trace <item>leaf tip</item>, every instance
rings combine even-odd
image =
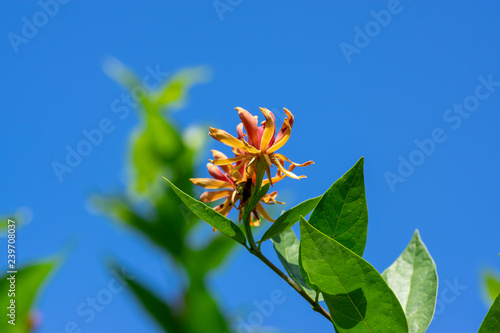
[[[417,240],[421,241],[421,238],[420,234],[419,229],[415,229],[413,236],[413,238],[417,239]]]

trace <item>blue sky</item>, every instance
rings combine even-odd
[[[440,279],[438,312],[428,332],[474,332],[488,310],[482,298],[478,272],[487,265],[500,270],[498,239],[500,224],[497,217],[499,177],[500,67],[499,4],[494,2],[362,1],[223,1],[231,10],[216,11],[213,2],[131,1],[82,2],[74,0],[46,7],[46,2],[1,2],[0,7],[2,85],[0,123],[2,194],[0,212],[7,213],[25,205],[33,211],[33,221],[19,232],[19,261],[24,262],[66,251],[68,257],[48,285],[37,306],[43,313],[42,333],[63,332],[66,322],[76,321],[85,332],[159,332],[126,291],[114,295],[113,301],[88,324],[76,313],[77,306],[109,285],[111,279],[103,260],[114,255],[134,270],[140,280],[156,286],[163,296],[171,295],[179,284],[157,250],[140,238],[88,210],[87,199],[91,193],[125,187],[125,157],[129,135],[138,122],[135,112],[121,120],[110,105],[125,92],[102,72],[102,62],[113,55],[144,77],[150,68],[172,73],[181,68],[197,65],[209,65],[214,73],[211,82],[193,88],[188,106],[173,116],[181,126],[209,124],[232,131],[239,120],[233,108],[239,105],[255,113],[260,105],[275,111],[287,106],[297,117],[292,138],[282,151],[295,161],[315,160],[316,164],[304,170],[307,180],[282,182],[277,189],[290,207],[307,198],[321,194],[363,155],[365,159],[366,190],[370,219],[365,257],[381,272],[401,253],[417,227],[436,262]],[[329,325],[262,264],[240,249],[210,280],[210,285],[227,314],[245,319],[255,308],[254,302],[269,299],[273,290],[282,290],[286,299],[262,325],[288,332],[329,331]],[[67,146],[74,148],[84,137],[81,131],[94,129],[107,117],[114,127],[82,162],[59,181],[51,166],[54,161],[64,162]],[[271,245],[263,248],[275,260]],[[204,175],[204,161],[200,161],[199,175]],[[210,142],[210,148],[223,148],[215,142]],[[39,14],[45,9],[53,15]],[[33,21],[39,25],[30,31]]]

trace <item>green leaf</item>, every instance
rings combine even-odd
[[[340,243],[360,256],[363,254],[367,236],[368,214],[365,193],[363,169],[363,156],[351,169],[332,185],[328,191],[324,194],[312,213],[308,222],[313,226],[320,231]]]
[[[182,332],[184,331],[181,324],[174,314],[170,306],[164,301],[160,299],[152,292],[147,288],[124,274],[121,273],[119,268],[116,265],[112,271],[115,272],[121,278],[140,302],[143,307],[156,322],[167,332]]]
[[[483,283],[486,294],[486,296],[491,303],[500,293],[500,277],[495,273],[491,271],[485,271],[482,275]]]
[[[483,321],[479,329],[478,333],[496,333],[500,331],[500,295],[498,295],[494,301]]]
[[[279,259],[291,278],[310,296],[314,299],[316,298],[316,291],[308,287],[303,278],[299,266],[299,241],[293,230],[290,228],[272,238],[273,245]],[[323,300],[323,298],[320,294],[319,301]]]
[[[281,215],[271,226],[264,234],[259,242],[261,243],[267,240],[276,236],[290,228],[297,222],[300,220],[300,216],[305,216],[311,212],[316,206],[320,200],[321,196],[312,198],[305,201],[290,209]]]
[[[2,318],[0,321],[0,332],[9,333],[26,332],[30,332],[29,322],[29,318],[35,298],[39,295],[42,289],[43,283],[55,265],[55,260],[47,260],[42,262],[36,263],[19,269],[15,275],[15,297],[9,297],[10,284],[10,280],[6,279],[12,274],[6,274],[0,278],[0,303]],[[10,305],[11,299],[15,299],[15,307],[16,315],[15,326],[8,323],[9,317],[7,317],[7,309]]]
[[[323,295],[330,312],[335,328],[340,332],[396,332],[400,333],[409,332],[404,312],[396,296],[386,283],[380,274],[371,265],[358,255],[344,246],[339,242],[318,230],[303,218],[301,218],[300,226],[301,230],[301,256],[303,267],[310,281],[319,288]]]
[[[438,282],[438,278],[435,264],[426,247],[420,237],[418,230],[416,230],[411,240],[406,248],[393,264],[381,274],[398,298],[405,312],[408,323],[410,333],[425,332],[429,325],[433,317],[436,305]]]
[[[246,246],[246,237],[237,225],[202,202],[191,197],[182,191],[173,184],[168,179],[164,178],[175,193],[193,213],[219,231]]]

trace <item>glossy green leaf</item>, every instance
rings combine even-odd
[[[309,223],[326,235],[332,238],[357,254],[362,256],[365,246],[367,236],[368,214],[365,193],[363,169],[363,158],[361,158],[352,168],[331,186],[318,203],[310,217]]]
[[[409,332],[404,312],[396,296],[386,283],[380,274],[371,265],[358,255],[334,239],[323,233],[301,218],[300,226],[301,232],[301,239],[300,243],[302,264],[309,280],[322,292],[335,326],[338,332],[396,332],[400,333]]]
[[[478,333],[496,333],[500,332],[500,295],[498,295],[494,301],[488,312],[485,317],[479,329]]]
[[[41,292],[44,282],[51,271],[55,266],[54,260],[48,260],[20,268],[15,275],[15,297],[9,297],[10,282],[7,278],[12,274],[6,274],[0,278],[0,303],[2,318],[0,321],[0,332],[8,333],[29,332],[30,314],[34,302],[36,298]],[[10,319],[7,315],[7,309],[11,303],[11,299],[15,300],[15,310],[16,314],[15,327],[8,323]]]
[[[300,216],[305,216],[309,214],[316,206],[320,200],[321,196],[313,198],[307,200],[288,210],[281,215],[271,226],[264,234],[259,242],[261,243],[267,240],[276,236],[290,228],[297,222],[300,220]]]
[[[121,273],[119,268],[115,267],[113,270],[124,282],[140,302],[144,310],[148,312],[151,317],[167,332],[185,332],[181,324],[174,314],[168,303],[158,298],[155,294],[138,282]]]
[[[219,231],[224,234],[232,238],[242,244],[246,246],[246,238],[245,236],[238,226],[224,216],[220,214],[206,204],[191,197],[182,191],[173,184],[168,179],[164,178],[176,194],[193,213]]]
[[[500,293],[500,277],[495,273],[489,270],[485,271],[482,275],[483,283],[484,287],[483,287],[486,293],[486,296],[491,303]]]
[[[436,266],[425,245],[421,239],[418,230],[416,230],[411,240],[406,248],[393,264],[381,274],[398,298],[405,312],[407,319],[410,333],[417,333],[425,332],[429,325],[433,317],[435,309],[437,296],[438,280]]]
[[[303,279],[299,266],[299,241],[292,228],[290,228],[272,238],[273,245],[278,257],[288,274],[311,298],[315,299],[317,293],[313,289],[309,288]],[[320,294],[319,300],[323,300],[323,298]]]

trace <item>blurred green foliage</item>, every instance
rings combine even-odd
[[[2,292],[0,295],[0,305],[2,309],[7,309],[11,304],[11,299],[15,299],[15,326],[8,323],[11,317],[7,317],[11,310],[5,311],[6,313],[0,322],[0,332],[9,333],[25,333],[36,329],[37,323],[36,317],[32,317],[33,313],[32,306],[36,297],[41,291],[44,281],[55,266],[55,260],[45,260],[29,265],[17,270],[17,274],[15,274],[15,297],[9,297],[10,292],[3,291],[10,291],[10,280],[6,279],[11,275],[9,274],[2,276],[0,282],[0,289]]]
[[[482,278],[483,290],[487,301],[490,305],[500,293],[500,275],[489,268],[482,273]]]
[[[41,293],[48,277],[57,265],[57,260],[54,258],[37,261],[28,265],[17,267],[18,262],[16,260],[16,267],[10,270],[17,272],[13,274],[8,273],[0,277],[0,304],[2,319],[0,322],[0,332],[5,333],[27,333],[35,330],[38,325],[38,321],[36,313],[33,308],[37,298]],[[31,218],[31,213],[28,209],[20,208],[15,214],[0,218],[0,233],[2,237],[1,243],[5,243],[5,248],[7,248],[7,239],[9,220],[15,221],[15,224],[11,222],[10,224],[15,226],[16,234],[18,228],[28,223]],[[14,249],[17,253],[16,243],[13,243]],[[9,316],[9,314],[15,314],[15,316]]]
[[[203,135],[196,129],[189,129],[182,133],[172,121],[169,116],[170,111],[183,106],[189,90],[191,86],[206,80],[208,74],[206,68],[194,68],[181,71],[169,77],[166,83],[153,91],[149,91],[137,98],[140,124],[131,137],[131,143],[129,149],[129,169],[130,179],[127,192],[111,195],[97,195],[92,197],[92,203],[101,211],[118,222],[136,231],[163,250],[165,254],[174,260],[180,268],[179,276],[188,278],[182,292],[182,301],[165,300],[157,296],[159,292],[155,287],[144,285],[136,280],[132,281],[125,276],[121,277],[128,282],[130,290],[144,309],[165,332],[185,333],[230,332],[228,324],[205,284],[207,274],[221,264],[236,242],[217,232],[204,248],[195,248],[188,240],[196,225],[201,222],[177,197],[172,190],[168,189],[162,176],[168,177],[183,191],[194,196],[192,184],[189,180],[193,175],[197,156],[204,145]],[[105,71],[132,92],[142,85],[139,79],[119,62],[113,61]]]

